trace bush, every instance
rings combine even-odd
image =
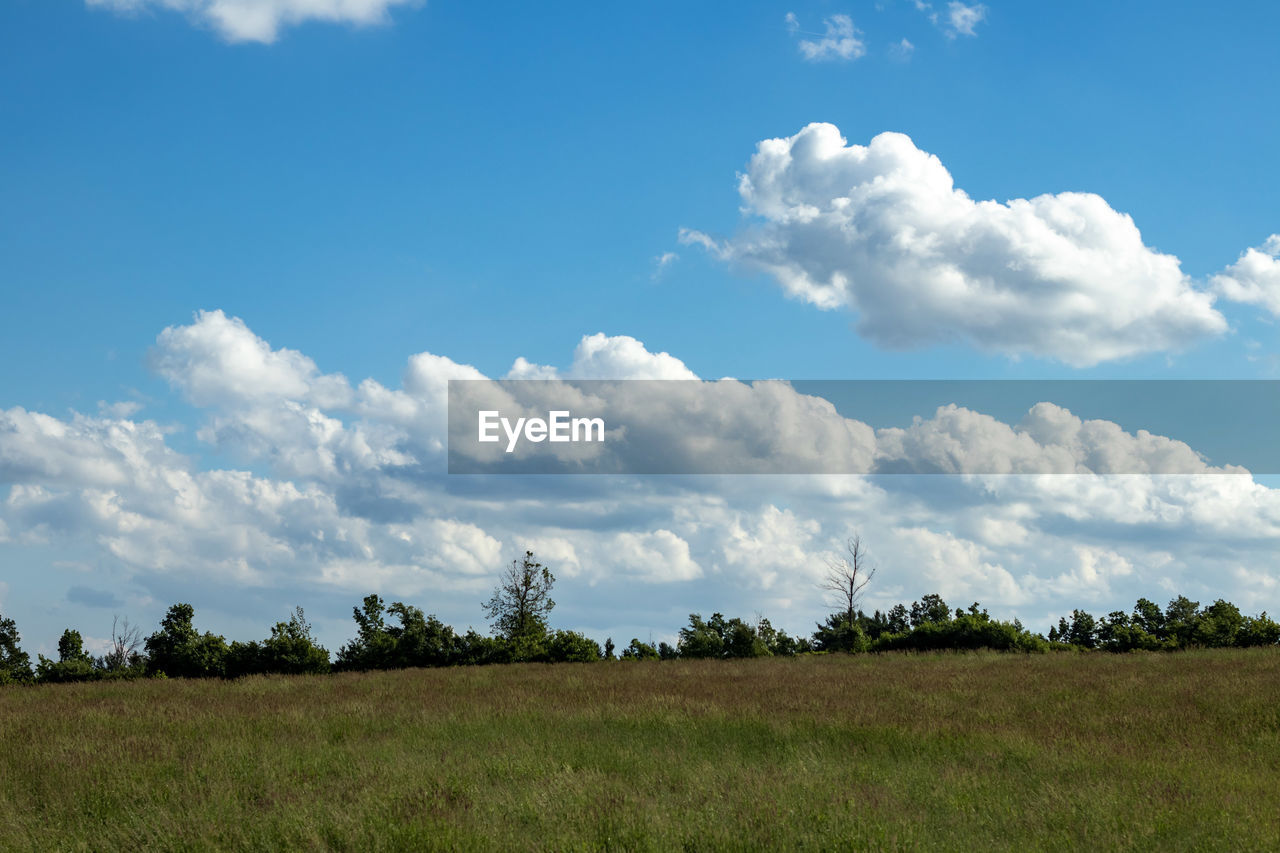
[[[597,642],[577,632],[562,630],[558,630],[551,635],[547,643],[548,659],[553,662],[592,662],[600,660],[603,656],[603,651]]]

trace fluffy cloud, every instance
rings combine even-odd
[[[1247,249],[1237,261],[1212,278],[1211,283],[1216,293],[1223,298],[1231,301],[1259,305],[1275,316],[1280,316],[1280,234],[1272,234],[1261,247]]]
[[[865,44],[858,38],[859,32],[848,15],[836,14],[824,19],[824,33],[815,35],[817,39],[801,39],[798,43],[798,48],[803,56],[810,61],[839,60],[850,60],[859,58],[865,55]],[[801,34],[799,21],[794,13],[788,13],[785,18],[789,31],[793,34]]]
[[[575,350],[571,366],[563,373],[554,367],[532,364],[521,357],[517,358],[508,374],[509,379],[640,379],[663,380],[697,379],[696,375],[681,361],[665,352],[650,353],[641,342],[629,336],[606,336],[602,332],[582,337]]]
[[[315,402],[322,407],[342,406],[349,402],[351,393],[347,381],[341,375],[322,375],[313,361],[297,351],[286,349],[272,350],[266,342],[249,330],[239,318],[229,318],[220,310],[199,312],[193,325],[166,328],[160,335],[152,355],[152,368],[177,388],[194,404],[201,407],[233,405],[280,399]]]
[[[1199,339],[1226,331],[1226,321],[1212,306],[1213,297],[1194,288],[1175,257],[1148,249],[1133,221],[1095,194],[1068,192],[1007,201],[975,201],[957,187],[938,158],[919,149],[902,133],[881,133],[866,146],[848,144],[834,125],[815,123],[791,137],[761,141],[738,185],[745,213],[756,221],[735,237],[721,242],[692,229],[681,232],[683,242],[703,245],[723,259],[771,274],[788,294],[824,309],[847,308],[858,313],[857,332],[881,346],[898,349],[945,343],[968,343],[989,352],[1050,357],[1078,367],[1155,351],[1180,349]]]
[[[86,0],[87,6],[105,8],[122,14],[134,14],[155,9],[176,11],[185,14],[194,21],[214,29],[227,41],[272,43],[276,40],[281,29],[311,21],[365,26],[383,23],[389,20],[389,11],[395,6],[418,6],[423,0]]]
[[[946,32],[948,36],[953,38],[959,35],[968,36],[975,36],[975,26],[986,18],[987,8],[981,4],[970,6],[960,2],[948,2],[946,18],[947,26]]]

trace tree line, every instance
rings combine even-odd
[[[790,636],[762,617],[751,620],[691,614],[675,645],[645,643],[636,638],[619,651],[610,637],[603,646],[579,632],[551,629],[548,620],[555,603],[550,594],[555,578],[529,551],[507,569],[484,608],[494,633],[459,632],[417,607],[371,594],[352,610],[357,634],[334,655],[317,643],[301,606],[261,641],[233,641],[195,628],[193,606],[182,602],[171,606],[155,632],[145,637],[136,626],[115,622],[107,652],[96,657],[85,651],[81,633],[68,628],[59,639],[57,660],[39,655],[34,666],[22,648],[15,620],[0,615],[0,683],[50,683],[138,677],[231,678],[254,674],[300,674],[523,662],[586,662],[608,660],[726,659],[814,654],[988,649],[1039,654],[1054,650],[1169,651],[1193,648],[1273,646],[1280,642],[1280,625],[1265,614],[1245,617],[1235,605],[1220,599],[1207,606],[1178,595],[1163,609],[1146,598],[1139,599],[1131,613],[1117,610],[1099,618],[1077,609],[1044,634],[1033,633],[1019,622],[995,620],[977,603],[955,610],[937,594],[868,615],[856,603],[873,570],[866,569],[860,540],[849,540],[852,559],[834,563],[824,588],[837,593],[841,605],[808,636]]]

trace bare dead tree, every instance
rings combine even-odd
[[[121,625],[119,617],[113,617],[113,625],[109,651],[100,659],[101,668],[111,671],[125,669],[137,662],[140,656],[139,651],[143,644],[143,634],[141,628],[131,625],[126,618]]]
[[[866,548],[859,535],[855,534],[846,541],[847,556],[827,560],[828,572],[820,587],[827,592],[840,608],[844,610],[849,624],[853,623],[859,601],[863,590],[875,575],[876,567],[869,559]]]

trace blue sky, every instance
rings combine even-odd
[[[82,438],[127,461],[105,421],[156,424],[149,446],[188,455],[165,470],[243,473],[338,499],[332,523],[392,524],[360,513],[354,491],[389,492],[345,463],[323,476],[254,433],[276,411],[200,374],[219,346],[294,350],[314,365],[303,384],[332,373],[408,394],[408,359],[425,351],[499,377],[520,357],[572,373],[582,337],[602,332],[617,371],[667,352],[699,377],[868,378],[1273,378],[1277,372],[1274,306],[1280,305],[1280,279],[1263,249],[1280,228],[1276,40],[1280,11],[1272,4],[1088,2],[1051,10],[1041,4],[863,2],[606,5],[284,0],[11,0],[0,7],[0,359],[0,411],[36,412],[70,425],[77,413],[100,420]],[[458,623],[480,622],[483,554],[499,567],[532,535],[555,539],[578,555],[577,592],[562,596],[565,624],[598,634],[674,630],[691,609],[760,609],[801,630],[823,607],[786,587],[787,565],[814,562],[840,538],[844,502],[703,483],[680,493],[696,523],[653,484],[618,485],[616,516],[593,525],[571,524],[557,483],[503,514],[448,497],[457,486],[434,484],[407,501],[419,522],[471,524],[476,568],[461,572],[369,542],[368,590],[405,598]],[[892,130],[915,146],[894,156],[899,167],[931,154],[975,202],[1090,192],[1105,201],[1099,229],[1131,216],[1142,244],[1107,254],[1079,280],[1111,277],[1107,264],[1175,256],[1174,272],[1126,275],[1080,316],[1075,343],[1050,343],[1056,323],[1041,299],[1042,270],[1008,285],[1023,307],[997,323],[901,288],[904,258],[850,253],[838,227],[806,231],[745,206],[738,182],[763,139],[795,140],[811,122],[829,123],[853,147]],[[136,460],[103,482],[52,464],[51,427],[18,427],[13,414],[0,440],[0,495],[12,489],[0,533],[0,609],[45,649],[68,623],[95,637],[113,609],[150,625],[174,599],[193,599],[210,626],[249,638],[303,603],[332,645],[344,638],[358,583],[334,583],[299,549],[256,567],[251,546],[184,570],[159,548],[70,509],[44,520],[20,508],[35,488],[87,506],[112,489],[129,511],[190,538]],[[1162,521],[1100,522],[1070,536],[1029,507],[1047,496],[935,504],[899,484],[866,505],[867,525],[884,527],[882,562],[899,564],[902,597],[920,597],[932,582],[1035,619],[1082,604],[1101,610],[1194,575],[1194,562],[1146,544],[1167,534]],[[1204,585],[1259,609],[1280,607],[1269,560],[1273,495],[1259,484],[1234,511],[1259,515],[1258,530],[1200,536],[1227,574]],[[343,431],[416,430],[369,403],[327,400],[284,381],[278,398],[335,420]],[[867,271],[826,311],[813,290],[786,295],[778,269]],[[626,549],[694,567],[645,581],[647,604],[631,615],[589,616],[633,601]],[[732,582],[734,528],[777,565],[741,590]],[[892,200],[867,207],[856,222],[918,234],[935,218],[905,221]],[[989,254],[940,235],[973,269],[1010,269],[1007,244]],[[243,507],[245,529],[290,552],[289,537]],[[1041,233],[1000,219],[989,230],[1022,247]],[[796,171],[782,195],[812,193],[827,179]],[[962,557],[975,567],[965,586],[937,566]],[[1064,542],[1092,550],[1068,566],[1052,562]],[[105,608],[70,590],[117,590]],[[195,330],[166,349],[156,338],[168,327]],[[1088,566],[1119,566],[1104,593]],[[983,512],[1025,532],[990,533]],[[1228,270],[1252,247],[1255,266]],[[1020,580],[1011,588],[982,565]],[[900,326],[907,346],[885,339]],[[1185,517],[1214,525],[1194,506]]]

